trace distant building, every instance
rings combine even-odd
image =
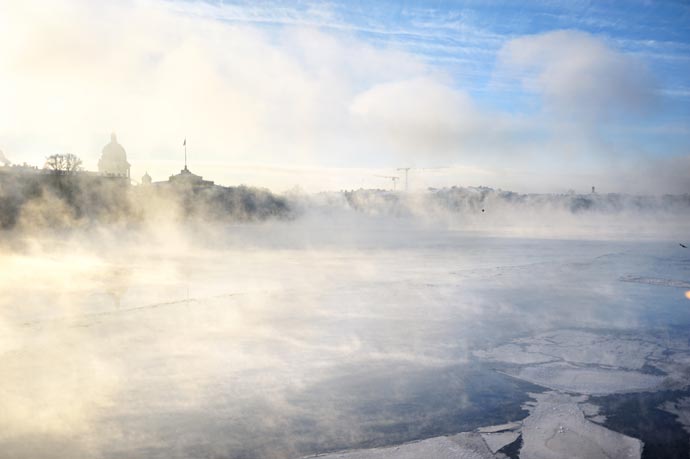
[[[141,180],[141,184],[144,185],[151,185],[152,181],[152,179],[150,175],[149,175],[147,171],[142,178]]]
[[[168,182],[172,185],[178,186],[193,187],[210,187],[214,186],[214,181],[204,180],[203,177],[192,173],[185,164],[184,170],[183,168],[179,174],[170,176]]]
[[[130,177],[130,163],[128,163],[125,150],[117,141],[116,134],[112,132],[110,143],[103,147],[101,157],[98,162],[98,170],[101,175],[109,176]]]

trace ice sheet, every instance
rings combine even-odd
[[[556,390],[575,393],[594,395],[603,395],[621,392],[631,392],[649,390],[657,387],[663,382],[664,378],[660,376],[631,371],[605,369],[596,367],[582,367],[564,363],[552,363],[538,366],[525,367],[509,374],[517,378],[536,384]]]
[[[490,433],[482,433],[481,436],[488,446],[490,450],[494,453],[498,452],[502,448],[507,445],[514,442],[520,436],[520,432],[516,431],[504,431],[506,432]]]
[[[607,459],[640,458],[643,446],[641,441],[610,430],[587,420],[577,402],[583,399],[553,392],[533,395],[538,403],[525,407],[530,410],[530,415],[523,422],[523,446],[520,452],[520,459],[551,459],[568,458]]]
[[[658,350],[659,346],[653,343],[637,339],[631,339],[624,336],[598,334],[577,330],[557,330],[530,337],[518,339],[512,343],[501,345],[491,349],[475,351],[474,355],[480,359],[517,364],[523,364],[542,363],[559,360],[573,363],[592,364],[631,369],[639,369],[645,365],[647,356]]]
[[[491,433],[500,432],[519,429],[522,423],[516,422],[509,423],[491,426],[481,427],[477,429],[478,432],[483,433]]]
[[[478,443],[472,434],[463,434],[452,437],[438,437],[387,448],[377,448],[335,453],[317,456],[320,459],[447,459],[490,459],[495,457],[482,442],[481,437]]]

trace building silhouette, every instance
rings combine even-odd
[[[125,149],[117,142],[116,134],[113,132],[111,135],[111,142],[103,147],[101,157],[98,162],[98,169],[100,174],[107,176],[130,177],[130,164],[127,160]]]
[[[171,185],[178,186],[192,187],[194,188],[213,187],[214,185],[214,181],[204,180],[202,176],[197,175],[191,172],[185,164],[184,170],[183,168],[179,174],[170,176],[168,181]]]

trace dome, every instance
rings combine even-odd
[[[106,175],[126,176],[129,177],[130,164],[127,161],[125,149],[117,142],[116,133],[111,133],[111,142],[103,147],[101,157],[98,163],[99,172]]]
[[[126,152],[124,148],[117,142],[116,134],[112,132],[111,137],[111,142],[104,146],[102,150],[102,158],[107,158],[111,160],[122,161],[126,161]]]

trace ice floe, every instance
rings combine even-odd
[[[533,366],[523,367],[516,371],[506,372],[510,375],[529,382],[556,390],[574,393],[593,395],[603,395],[622,392],[632,392],[650,390],[660,386],[665,378],[661,376],[632,371],[607,369],[596,367],[583,367],[559,362]]]
[[[521,423],[517,422],[508,423],[497,425],[481,427],[476,430],[481,433],[491,433],[500,432],[519,429],[521,427]]]
[[[503,431],[505,432],[489,433],[481,433],[482,438],[486,443],[492,453],[496,453],[505,446],[510,444],[517,440],[520,435],[520,431]]]
[[[638,369],[643,367],[646,362],[646,358],[659,348],[656,344],[638,339],[632,339],[621,336],[601,335],[589,332],[577,330],[557,330],[540,334],[533,337],[517,339],[512,343],[501,345],[492,349],[475,351],[474,355],[480,359],[517,364],[528,364],[549,362],[560,360],[573,363],[590,364],[631,369]]]
[[[582,406],[578,404],[584,398],[550,392],[540,394],[532,394],[536,401],[525,406],[531,413],[523,422],[522,430],[523,444],[520,454],[520,459],[532,459],[585,458],[589,459],[608,458],[640,458],[643,445],[641,441],[607,429],[586,419]]]
[[[658,388],[684,388],[690,380],[690,355],[687,340],[622,332],[610,333],[600,333],[578,330],[555,330],[517,339],[490,349],[474,351],[474,357],[480,360],[505,363],[513,366],[503,370],[504,374],[552,389],[567,392],[593,395],[654,390]],[[667,375],[649,374],[649,366],[654,366]]]
[[[490,450],[478,434],[474,433],[464,433],[449,437],[437,437],[392,447],[366,449],[326,454],[317,456],[320,459],[418,459],[422,458],[435,459],[492,459],[496,457]]]
[[[600,414],[600,407],[596,405],[589,403],[583,403],[579,405],[582,411],[586,418],[592,421],[597,423],[602,424],[607,420],[606,416]]]
[[[604,336],[581,331],[567,330],[562,330],[543,335],[552,343],[545,345],[534,344],[527,347],[528,351],[541,353],[562,359],[567,362],[601,365],[633,369],[638,369],[644,366],[646,357],[656,349],[656,345],[635,339],[627,339],[620,337]]]

